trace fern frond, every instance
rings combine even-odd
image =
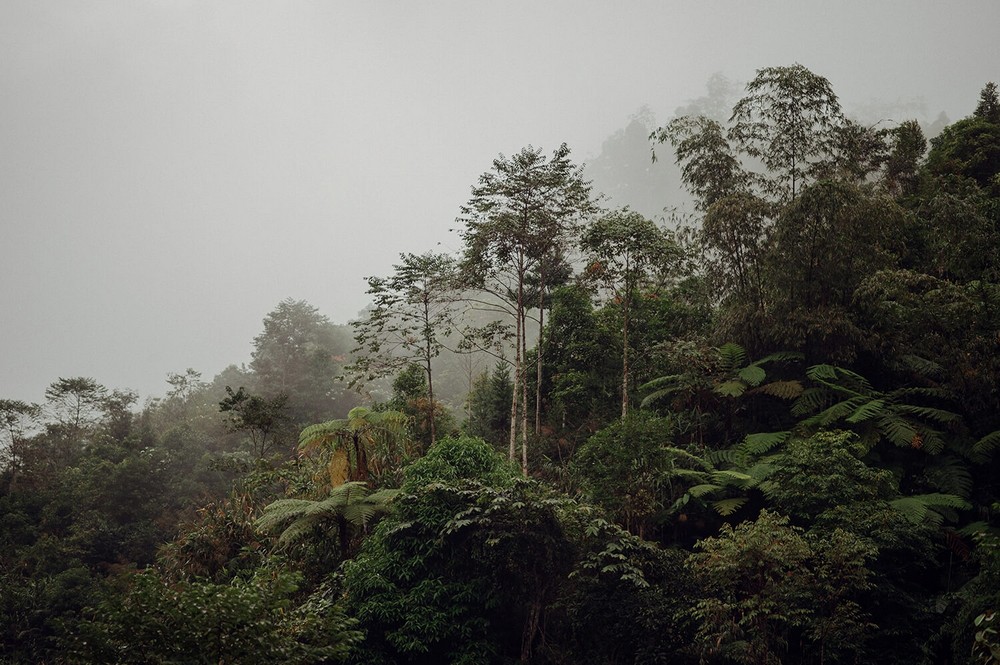
[[[720,395],[728,397],[739,397],[745,392],[747,387],[743,382],[731,380],[718,385],[714,388],[714,392]]]
[[[915,415],[927,420],[942,424],[958,422],[962,419],[959,414],[946,410],[922,406],[903,404],[896,404],[895,409],[899,412]]]
[[[857,408],[854,412],[845,419],[845,421],[853,424],[866,421],[870,419],[882,411],[885,407],[885,401],[880,399],[873,399]]]
[[[712,505],[718,514],[724,517],[728,517],[734,513],[746,503],[748,499],[745,497],[737,497],[735,498],[729,498],[713,502]]]
[[[931,378],[937,378],[943,375],[943,367],[939,364],[923,357],[912,354],[906,354],[900,357],[900,365],[904,368],[914,372],[919,375]]]
[[[967,464],[958,458],[951,455],[945,455],[933,458],[933,463],[926,469],[925,474],[929,482],[943,493],[966,497],[970,496],[973,486],[973,480],[970,468]]]
[[[802,392],[798,399],[793,403],[790,411],[793,416],[800,417],[815,413],[828,405],[831,400],[828,390],[818,388],[808,388]]]
[[[714,466],[706,460],[683,449],[674,447],[667,447],[663,449],[678,458],[686,460],[708,471],[714,470]]]
[[[822,428],[847,418],[859,408],[870,400],[868,396],[859,395],[838,403],[831,405],[824,410],[802,421],[801,425],[805,427],[818,427]]]
[[[672,470],[668,475],[670,477],[674,477],[699,482],[699,483],[703,482],[709,478],[709,474],[705,471],[702,470],[686,469],[681,468]]]
[[[777,432],[767,432],[750,434],[746,436],[739,448],[744,452],[751,455],[761,455],[770,451],[785,442],[792,433],[789,431],[781,431]]]
[[[339,438],[342,431],[346,425],[347,421],[340,419],[312,425],[303,429],[300,434],[298,446],[299,450],[304,452],[326,444]]]
[[[764,369],[755,364],[740,369],[736,376],[742,381],[745,382],[748,386],[755,387],[761,384],[766,377],[766,373]]]
[[[967,510],[971,508],[971,504],[961,497],[949,494],[937,493],[923,494],[903,497],[890,502],[892,507],[905,515],[911,522],[918,523],[926,521],[939,525],[944,516],[932,509],[944,509]]]
[[[771,396],[786,400],[795,400],[803,394],[804,388],[800,381],[796,380],[781,380],[764,384],[754,388],[752,392]]]
[[[745,349],[740,345],[733,343],[726,343],[718,348],[718,353],[722,367],[725,371],[732,371],[747,364],[748,358]]]
[[[799,352],[775,352],[764,357],[756,361],[754,364],[761,365],[772,362],[781,362],[802,361],[805,357],[803,353]]]
[[[683,374],[673,374],[659,377],[651,380],[639,386],[638,389],[640,392],[644,392],[648,390],[658,390],[668,388],[673,389],[677,388],[677,383],[683,378]]]
[[[713,480],[721,485],[734,485],[739,487],[743,487],[753,483],[753,477],[744,473],[732,470],[723,470],[712,473]]]
[[[723,463],[732,465],[738,467],[743,466],[746,458],[744,451],[734,448],[730,448],[716,451],[711,451],[706,454],[706,460],[716,466]],[[715,469],[714,465],[711,470]]]
[[[720,485],[708,483],[693,486],[687,490],[687,493],[696,498],[700,498],[707,495],[718,491],[722,489]]]
[[[266,506],[262,514],[254,523],[259,531],[272,531],[284,523],[301,516],[310,506],[315,505],[314,501],[302,499],[280,499]]]
[[[1000,446],[1000,429],[988,434],[976,441],[972,448],[973,453],[978,456],[987,456],[991,454],[994,449]]]
[[[893,414],[886,414],[877,422],[877,427],[880,432],[895,445],[899,447],[912,447],[916,438],[918,433],[911,423],[905,419]]]

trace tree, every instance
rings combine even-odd
[[[299,426],[325,420],[340,406],[337,381],[341,360],[350,348],[346,334],[335,326],[314,307],[302,300],[296,301],[289,298],[282,301],[263,319],[264,330],[255,337],[250,367],[256,378],[254,389],[266,398],[273,398],[283,393],[288,396],[288,414],[293,425]]]
[[[69,379],[60,378],[46,389],[45,394],[47,401],[45,408],[47,415],[54,420],[68,433],[78,436],[84,429],[97,424],[108,389],[89,377],[74,377]]]
[[[346,369],[354,375],[351,385],[391,375],[416,362],[425,374],[428,396],[427,411],[432,445],[436,438],[435,404],[433,374],[433,361],[444,347],[443,338],[449,334],[452,323],[455,294],[454,259],[444,254],[426,253],[422,255],[401,254],[401,263],[393,266],[394,274],[388,278],[368,277],[368,293],[373,302],[363,318],[353,323],[356,345],[354,363]]]
[[[639,411],[626,416],[591,436],[574,455],[572,465],[574,475],[580,478],[584,492],[590,501],[605,508],[616,522],[641,538],[646,538],[656,524],[658,514],[662,513],[676,497],[670,497],[667,488],[667,472],[673,465],[674,457],[671,451],[674,422]]]
[[[350,557],[352,542],[357,540],[358,534],[365,532],[373,519],[388,512],[390,500],[397,494],[398,490],[381,490],[371,494],[363,482],[354,481],[345,483],[331,489],[327,498],[320,500],[292,498],[278,500],[268,505],[255,523],[257,528],[266,532],[280,531],[278,546],[288,547],[302,541],[317,530],[333,530],[339,544],[341,561]]]
[[[287,395],[280,394],[270,399],[248,393],[242,386],[235,393],[230,386],[226,386],[227,397],[219,403],[219,411],[229,414],[230,427],[235,431],[247,433],[252,451],[257,459],[263,459],[275,443],[276,435],[288,419],[285,409],[288,399]]]
[[[621,309],[622,321],[621,333],[622,349],[621,413],[623,419],[628,413],[631,378],[629,360],[630,311],[635,300],[646,288],[653,293],[679,259],[680,251],[670,234],[637,213],[624,209],[604,215],[586,228],[580,240],[580,248],[588,256],[585,278],[605,289]]]
[[[406,456],[404,441],[407,435],[407,419],[404,414],[394,411],[374,411],[366,407],[354,407],[345,418],[309,426],[301,432],[299,442],[299,450],[306,454],[318,448],[324,448],[332,455],[328,468],[331,486],[337,486],[346,481],[359,481],[368,482],[373,475],[378,478],[383,474],[398,470]]]
[[[261,569],[249,579],[236,579],[222,584],[204,580],[171,582],[152,569],[126,577],[120,595],[111,595],[89,611],[76,632],[66,637],[66,652],[74,663],[113,662],[172,663],[240,663],[252,665],[280,662],[300,665],[345,661],[352,648],[361,643],[364,635],[356,629],[357,621],[346,616],[341,605],[331,601],[329,590],[320,589],[301,600],[301,576],[287,571]]]
[[[748,156],[758,160],[773,174],[767,188],[782,201],[793,200],[808,179],[814,166],[828,156],[836,146],[836,131],[843,121],[840,105],[829,81],[799,64],[785,67],[769,67],[758,70],[756,76],[746,87],[747,94],[734,106],[728,138]]]
[[[24,449],[26,434],[37,420],[41,412],[41,408],[36,404],[27,403],[19,400],[0,399],[0,469],[9,474],[8,493],[14,490],[24,462]]]
[[[860,655],[867,627],[867,618],[855,598],[870,586],[867,562],[875,553],[854,535],[838,529],[824,538],[813,538],[788,523],[788,519],[764,510],[755,522],[745,522],[735,528],[723,524],[720,537],[703,539],[687,564],[701,586],[702,596],[691,613],[699,625],[697,644],[705,655],[716,655],[742,663],[763,664],[790,662],[799,649],[819,651],[818,662],[840,655],[855,659]]]
[[[798,197],[783,209],[777,219],[767,256],[769,316],[763,323],[765,339],[770,345],[804,352],[810,361],[851,360],[864,340],[849,312],[855,291],[865,277],[895,264],[902,230],[909,221],[905,211],[890,198],[851,182],[822,180],[801,190]]]
[[[494,303],[504,303],[505,311],[514,319],[515,347],[509,452],[511,460],[515,457],[519,414],[520,418],[522,471],[527,475],[527,388],[524,361],[526,353],[526,315],[531,306],[526,288],[531,273],[539,274],[539,294],[545,290],[545,275],[537,273],[558,250],[574,223],[591,209],[589,185],[583,180],[582,170],[569,160],[570,149],[564,144],[547,159],[540,150],[529,146],[510,158],[502,156],[493,161],[493,169],[481,175],[468,204],[463,206],[460,221],[465,225],[461,235],[465,246],[462,268],[466,285],[490,294]]]
[[[995,124],[1000,124],[1000,98],[996,82],[989,82],[984,87],[980,94],[980,99],[974,112],[974,116]]]

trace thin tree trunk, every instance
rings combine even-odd
[[[522,394],[521,399],[522,406],[521,413],[521,459],[522,473],[526,478],[528,475],[528,425],[527,402],[528,392],[526,378],[526,365],[523,369],[524,375],[522,378],[521,387]],[[522,334],[522,358],[526,358],[526,318],[524,310],[522,308],[522,320],[521,324]]]
[[[518,406],[520,395],[519,387],[524,378],[523,376],[522,357],[521,353],[524,335],[523,324],[523,310],[524,260],[523,255],[519,254],[518,259],[518,272],[517,299],[515,311],[516,326],[515,345],[515,360],[510,420],[509,453],[509,459],[512,463],[516,458],[516,451]]]
[[[545,273],[543,269],[540,273],[540,281],[538,301],[539,317],[538,340],[536,346],[537,351],[536,356],[536,377],[535,400],[535,425],[534,430],[536,436],[540,435],[541,429],[541,402],[543,375],[543,365],[542,367],[544,344],[544,311]]]
[[[429,335],[425,333],[425,339],[426,343],[425,352],[426,368],[428,387],[428,397],[429,401],[428,410],[428,415],[430,431],[430,444],[434,445],[436,438],[435,413],[435,405],[432,376],[432,349]],[[423,304],[424,306],[424,315],[425,331],[430,328],[429,302],[425,299]]]
[[[623,304],[623,323],[622,327],[623,347],[622,399],[621,404],[621,415],[622,419],[627,418],[629,402],[628,396],[629,380],[630,380],[628,327],[629,313],[628,293],[626,290],[626,299]]]

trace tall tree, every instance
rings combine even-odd
[[[18,400],[0,399],[0,469],[9,474],[8,491],[13,491],[22,467],[26,434],[39,417],[41,410],[37,404],[28,403]]]
[[[73,377],[71,378],[60,378],[46,389],[45,394],[47,401],[45,407],[48,416],[69,433],[78,434],[88,427],[97,424],[108,389],[90,377]]]
[[[256,375],[255,390],[266,398],[274,398],[281,394],[288,395],[288,413],[293,424],[299,426],[327,419],[338,405],[338,387],[336,380],[340,370],[340,360],[350,349],[349,339],[313,306],[302,300],[288,298],[282,301],[264,318],[264,330],[254,338],[254,347],[250,367]]]
[[[309,426],[300,433],[299,450],[308,453],[320,447],[330,451],[331,457],[328,467],[331,486],[337,486],[347,481],[358,481],[369,482],[371,475],[378,477],[385,472],[398,471],[406,455],[407,421],[405,414],[395,411],[374,411],[365,407],[356,407],[348,413],[347,417]]]
[[[539,271],[565,241],[573,225],[592,208],[589,184],[583,180],[582,169],[570,162],[570,149],[564,143],[548,158],[541,151],[530,146],[510,158],[501,156],[494,160],[492,169],[481,176],[468,204],[462,208],[463,237],[465,252],[462,268],[468,285],[489,293],[507,305],[514,319],[515,349],[509,457],[515,459],[519,415],[520,421],[522,471],[527,475],[527,389],[525,368],[527,311],[532,307],[527,297],[527,286],[530,274],[539,274],[539,283],[545,285],[545,275]]]
[[[758,70],[756,76],[746,87],[747,94],[734,106],[728,135],[730,140],[749,157],[759,160],[772,175],[768,188],[781,200],[793,199],[808,179],[815,164],[828,156],[836,147],[837,130],[844,120],[839,103],[830,83],[826,78],[813,73],[800,64],[785,67],[769,67]]]
[[[427,416],[430,426],[432,445],[436,437],[433,361],[444,347],[444,339],[451,331],[455,300],[455,260],[446,255],[429,253],[421,255],[401,254],[401,263],[393,266],[394,274],[388,278],[368,277],[368,293],[372,298],[372,304],[363,317],[353,323],[356,345],[354,363],[346,369],[354,375],[351,385],[391,375],[412,364],[418,364],[425,372],[428,394]]]
[[[635,300],[642,290],[663,282],[680,257],[680,250],[670,234],[640,214],[623,209],[602,216],[585,230],[580,240],[580,247],[587,256],[588,265],[585,277],[605,289],[612,300],[620,306],[622,319],[621,333],[622,349],[621,417],[627,417],[631,384],[629,335],[630,329],[630,313]]]

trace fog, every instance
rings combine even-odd
[[[700,95],[715,72],[744,83],[761,67],[802,64],[831,81],[848,113],[897,113],[929,122],[943,112],[953,121],[971,113],[983,83],[1000,78],[995,38],[1000,6],[995,0],[950,3],[908,0],[888,2],[477,2],[254,2],[240,1],[58,2],[6,0],[0,12],[0,397],[41,401],[45,386],[60,376],[89,376],[112,388],[133,388],[145,396],[164,394],[166,373],[192,367],[210,377],[228,364],[246,362],[262,319],[283,297],[308,300],[336,323],[346,323],[366,305],[364,276],[386,274],[400,253],[458,249],[457,237],[448,231],[476,180],[498,153],[511,154],[530,144],[549,150],[566,141],[578,162],[598,159],[604,142],[645,107],[658,124]]]

